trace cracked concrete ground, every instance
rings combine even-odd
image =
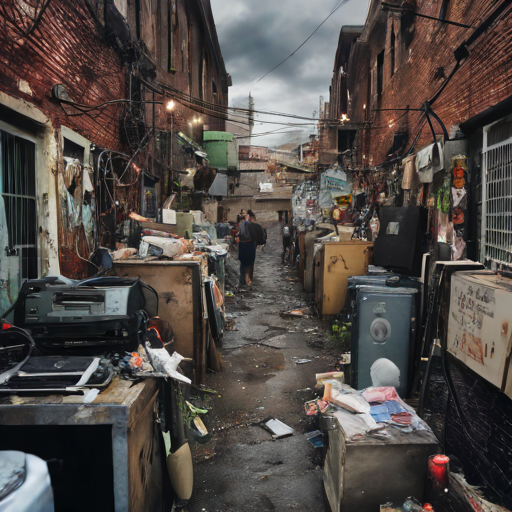
[[[202,417],[211,435],[211,442],[194,446],[194,495],[185,510],[189,512],[295,511],[310,512],[324,511],[321,454],[307,440],[304,434],[315,429],[315,424],[303,411],[304,402],[314,398],[315,373],[333,371],[334,355],[324,348],[329,338],[326,325],[310,313],[307,318],[285,319],[280,316],[280,312],[297,308],[313,309],[312,297],[302,292],[301,285],[294,280],[295,272],[280,265],[280,229],[275,225],[269,232],[269,241],[264,251],[258,250],[252,289],[236,292],[235,298],[227,299],[227,312],[234,321],[234,330],[225,333],[222,351],[224,370],[217,374],[208,374],[207,385],[219,392],[208,402],[212,410]],[[271,418],[276,418],[295,429],[291,437],[275,440],[258,423]],[[296,364],[296,359],[310,359],[308,364]]]

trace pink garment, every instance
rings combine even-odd
[[[366,389],[363,393],[363,397],[370,403],[382,403],[389,400],[400,400],[396,391],[394,387],[371,387]]]

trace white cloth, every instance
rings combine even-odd
[[[438,172],[444,169],[443,152],[443,147],[441,143],[438,143],[430,145],[418,152],[416,159],[416,167],[418,174],[421,183],[431,183],[433,180],[433,175]]]
[[[54,512],[54,506],[53,493],[51,485],[50,478],[46,462],[39,458],[30,454],[26,454],[26,478],[23,484],[16,490],[0,501],[0,512]]]
[[[376,360],[371,367],[370,371],[373,387],[389,387],[400,388],[400,370],[393,362],[385,358],[381,358]]]

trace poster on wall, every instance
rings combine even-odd
[[[463,272],[457,273],[452,277],[447,350],[472,370],[499,388],[502,387],[511,347],[512,311],[512,286],[503,278],[499,278],[492,272]]]

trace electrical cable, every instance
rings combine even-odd
[[[313,36],[327,21],[336,11],[350,0],[340,0],[340,1],[331,12],[320,24],[301,45],[295,50],[287,57],[256,81],[258,83],[288,60],[300,50]]]
[[[427,122],[432,123],[428,117],[427,111],[432,114],[439,123],[445,134],[447,133],[443,123],[439,117],[431,109],[432,104],[436,102],[453,78],[462,65],[462,61],[469,57],[469,53],[468,46],[472,45],[506,10],[512,4],[512,0],[504,0],[475,30],[471,36],[457,48],[454,52],[456,63],[450,74],[440,88],[430,100],[426,102],[423,108],[423,112],[418,121],[419,122],[423,116],[427,116],[408,151],[406,152],[405,157],[409,156],[412,152]],[[378,165],[377,168],[393,162],[395,160],[391,160]],[[424,110],[426,105],[428,110]]]

